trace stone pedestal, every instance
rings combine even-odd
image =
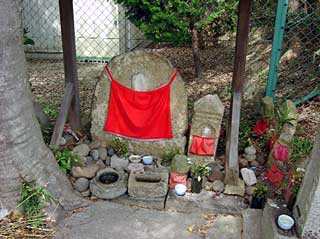
[[[158,198],[165,197],[167,193],[168,189],[168,180],[169,174],[167,170],[161,170],[153,172],[137,173],[131,173],[129,177],[128,186],[128,193],[130,197],[139,198]]]
[[[194,107],[194,115],[192,119],[192,123],[190,135],[189,148],[192,144],[193,140],[193,136],[196,135],[207,137],[214,137],[214,143],[213,148],[214,156],[201,156],[190,153],[189,152],[189,156],[192,161],[203,161],[207,163],[214,161],[216,149],[217,147],[220,134],[221,123],[224,111],[224,107],[221,101],[217,95],[207,95],[195,102]]]
[[[109,68],[117,82],[129,88],[139,91],[147,91],[155,89],[168,83],[169,79],[174,72],[174,68],[168,60],[164,57],[156,54],[143,51],[134,51],[114,57],[109,64]],[[161,156],[164,151],[172,149],[178,149],[183,153],[186,142],[185,133],[188,127],[187,120],[187,96],[183,81],[179,73],[177,77],[170,86],[170,99],[171,117],[173,138],[159,141],[140,141],[127,139],[129,147],[129,150],[137,154],[141,154],[145,153],[154,155]],[[91,132],[93,139],[101,143],[102,146],[108,146],[116,136],[107,133],[103,130],[108,110],[110,91],[110,82],[103,68],[101,74],[96,87],[92,109],[92,123]]]
[[[313,149],[310,161],[307,168],[303,182],[299,191],[295,205],[293,211],[297,226],[297,230],[302,238],[320,238],[320,222],[319,218],[320,214],[320,181],[319,183],[320,175],[320,127],[314,144]]]

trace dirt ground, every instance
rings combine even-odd
[[[201,51],[201,58],[204,71],[203,76],[201,79],[195,77],[192,57],[192,52],[191,48],[185,47],[156,47],[148,50],[166,56],[179,71],[185,82],[187,92],[190,117],[191,118],[193,103],[200,98],[208,94],[216,94],[219,96],[226,107],[220,143],[219,152],[223,154],[224,148],[225,125],[227,119],[229,103],[231,95],[231,88],[233,61],[233,48],[225,45],[217,45],[214,47],[208,47]],[[36,100],[42,105],[48,105],[55,109],[58,109],[62,99],[64,91],[64,71],[62,61],[44,60],[28,60],[28,69],[29,77],[32,87],[32,91]],[[104,64],[100,63],[78,63],[78,76],[80,84],[80,94],[82,117],[88,119],[90,115],[90,108],[96,83]],[[298,110],[300,114],[299,124],[304,130],[303,135],[312,140],[315,134],[317,126],[320,122],[320,98],[317,97],[298,106]],[[242,105],[242,119],[252,128],[259,116],[259,103],[255,98],[250,100],[244,99]],[[264,92],[265,82],[255,82],[262,93]],[[283,83],[281,89],[276,89],[283,94],[287,88]],[[250,63],[247,67],[250,71]]]

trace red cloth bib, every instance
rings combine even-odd
[[[203,156],[214,156],[215,137],[206,137],[197,135],[193,135],[193,139],[192,144],[189,150],[190,153]]]
[[[104,131],[117,135],[135,139],[148,140],[159,140],[173,137],[172,132],[170,105],[170,86],[178,74],[176,68],[168,83],[156,89],[148,91],[136,91],[120,84],[114,79],[108,67],[106,65],[105,70],[111,81],[109,105]]]

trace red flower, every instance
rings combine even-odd
[[[266,133],[268,125],[268,122],[267,121],[259,120],[256,124],[254,128],[253,127],[253,132],[258,135],[262,135]]]

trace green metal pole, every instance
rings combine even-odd
[[[305,96],[294,102],[295,105],[298,105],[304,102],[305,101],[306,101],[312,98],[318,96],[316,95],[320,95],[320,89],[318,89],[314,91]]]
[[[266,95],[271,97],[274,99],[277,81],[278,75],[279,63],[281,54],[281,50],[286,20],[288,5],[288,0],[279,0],[278,3],[277,8],[275,25],[271,56],[269,72],[266,91]]]

